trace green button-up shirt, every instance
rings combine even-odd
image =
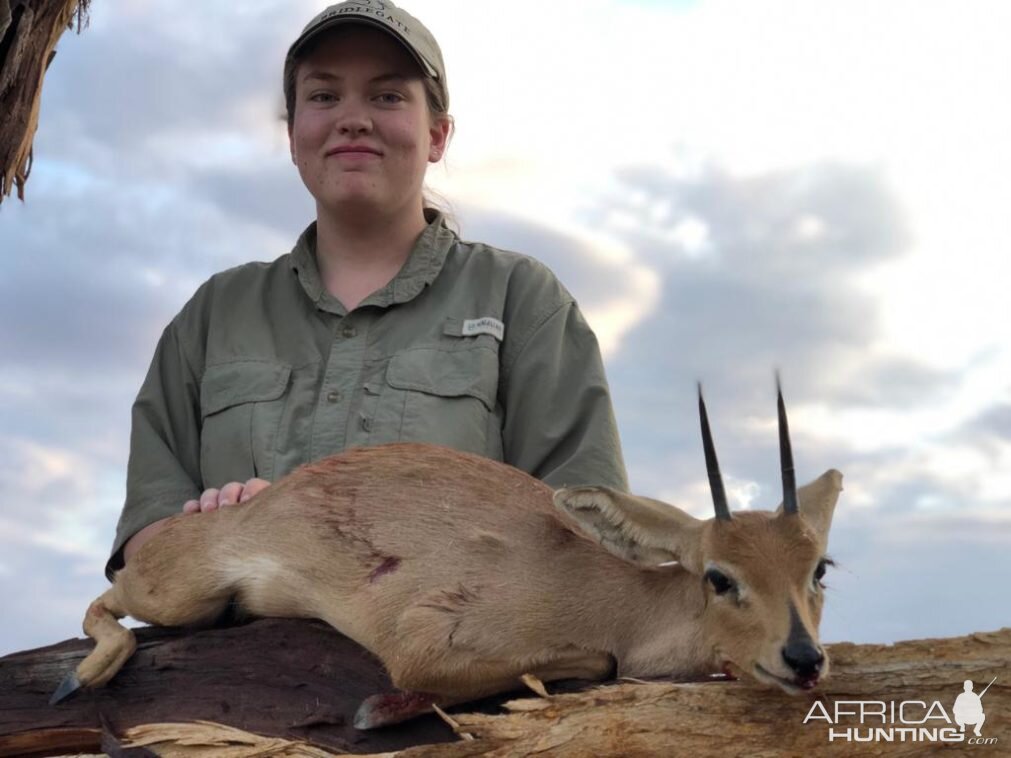
[[[257,477],[275,481],[300,465],[351,447],[402,441],[433,442],[509,463],[556,487],[598,483],[626,491],[627,479],[598,344],[572,297],[545,266],[532,258],[459,239],[437,214],[430,214],[428,225],[396,277],[349,312],[323,286],[315,256],[316,226],[310,224],[291,252],[270,263],[249,263],[212,276],[165,329],[133,409],[126,498],[106,575],[122,566],[121,548],[132,535],[154,521],[179,513],[183,503],[209,488]]]

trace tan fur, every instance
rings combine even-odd
[[[820,591],[814,591],[812,573],[822,553],[819,549],[819,539],[804,519],[763,512],[738,512],[730,523],[711,521],[705,538],[707,559],[727,568],[744,583],[742,604],[737,605],[729,598],[714,598],[707,610],[704,626],[708,638],[718,640],[719,655],[741,672],[754,676],[754,666],[756,662],[775,675],[788,679],[789,673],[779,653],[789,633],[788,603],[793,603],[812,638],[817,643],[823,597]],[[822,677],[829,671],[827,658]]]
[[[501,463],[435,446],[399,444],[351,451],[305,466],[243,504],[204,514],[178,516],[138,551],[88,613],[101,621],[85,628],[100,644],[77,670],[81,684],[88,687],[107,682],[131,653],[132,636],[111,619],[127,615],[158,625],[198,625],[213,622],[233,602],[252,615],[321,618],[378,655],[400,688],[434,693],[447,703],[510,689],[525,672],[547,680],[563,677],[602,678],[616,665],[621,676],[708,674],[727,658],[745,670],[786,638],[785,597],[795,598],[816,640],[821,604],[804,594],[825,540],[800,517],[778,517],[770,513],[740,513],[730,522],[699,521],[671,506],[595,487],[554,492],[542,482]],[[724,598],[709,597],[698,571],[709,560],[726,561],[746,578],[752,608],[735,614]],[[839,487],[834,471],[818,480],[817,496],[834,503]],[[656,567],[656,561],[690,555],[683,565]],[[802,509],[814,490],[801,490]],[[595,541],[614,538],[605,550]],[[638,557],[623,555],[622,543]]]

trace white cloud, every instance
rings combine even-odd
[[[864,285],[882,303],[883,341],[890,349],[955,367],[986,345],[1008,351],[1001,315],[1006,303],[1002,288],[980,284],[1011,280],[1011,257],[999,253],[1011,232],[1002,202],[1011,192],[1011,100],[998,94],[1011,91],[1011,50],[1003,36],[1011,24],[1011,6],[1003,3],[915,2],[765,0],[751,3],[716,0],[673,14],[658,6],[582,0],[539,6],[536,25],[523,13],[504,13],[492,2],[411,4],[436,32],[446,52],[455,107],[461,115],[446,174],[434,179],[450,195],[554,224],[576,216],[585,195],[601,192],[611,171],[625,165],[669,166],[681,162],[680,152],[710,156],[739,177],[831,159],[881,167],[909,217],[914,246],[903,259],[868,272]],[[826,232],[817,218],[798,219],[797,234],[810,239]]]
[[[0,449],[3,453],[3,464],[0,468],[0,489],[4,494],[0,507],[0,543],[24,546],[29,545],[58,554],[70,560],[91,565],[92,569],[103,564],[111,541],[111,531],[120,505],[118,494],[121,483],[118,468],[110,468],[99,458],[83,450],[74,450],[6,436],[0,440]]]

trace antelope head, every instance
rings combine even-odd
[[[554,502],[587,536],[618,557],[652,573],[674,563],[696,577],[704,595],[698,631],[712,661],[794,694],[814,687],[828,672],[829,662],[817,636],[823,605],[822,577],[831,561],[826,554],[828,534],[843,475],[833,469],[797,491],[786,414],[777,380],[779,438],[784,500],[778,510],[730,513],[700,388],[699,404],[704,450],[716,517],[706,520],[697,519],[672,505],[599,487],[581,487],[557,491]]]

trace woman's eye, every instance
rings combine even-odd
[[[377,99],[384,104],[396,104],[401,102],[405,99],[398,93],[391,92],[389,93],[384,93],[379,95]]]
[[[718,595],[722,595],[734,589],[736,585],[733,581],[720,571],[713,569],[708,569],[705,574],[705,579],[712,585],[714,592]]]
[[[312,94],[309,99],[315,102],[329,102],[336,98],[332,93],[322,92],[318,92]]]

